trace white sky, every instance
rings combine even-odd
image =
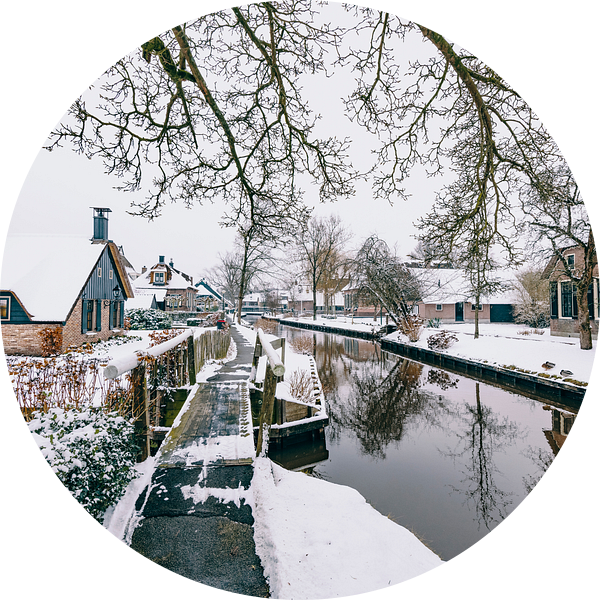
[[[117,177],[104,175],[101,159],[91,160],[74,152],[66,143],[65,148],[49,152],[42,149],[37,156],[19,195],[10,226],[11,233],[82,233],[92,235],[92,206],[107,207],[113,211],[109,216],[109,238],[123,246],[126,256],[138,270],[156,263],[159,255],[174,259],[175,265],[198,280],[198,275],[215,264],[218,255],[232,248],[235,231],[218,226],[224,207],[222,203],[197,205],[187,210],[182,204],[170,203],[165,206],[160,217],[151,221],[127,214],[133,201],[141,202],[147,195],[146,188],[136,193],[119,192],[113,188],[121,182]],[[305,203],[315,207],[316,215],[338,214],[355,235],[349,246],[356,247],[365,238],[375,232],[405,255],[416,246],[414,223],[432,203],[435,191],[444,183],[440,178],[429,180],[415,171],[406,186],[414,196],[408,201],[396,201],[392,206],[388,201],[372,198],[370,182],[357,181],[355,197],[331,203],[319,204],[316,187],[306,187]],[[376,139],[346,118],[341,98],[351,93],[354,86],[354,76],[349,69],[344,69],[343,78],[307,77],[304,86],[304,95],[315,112],[323,115],[316,127],[316,135],[350,137],[353,141],[350,153],[354,166],[360,170],[369,169],[372,160],[371,150]],[[420,36],[415,34],[412,44],[398,42],[401,57],[428,56],[434,52],[433,46],[424,44]],[[342,10],[336,10],[331,15],[353,22]],[[214,76],[208,78],[209,84],[214,82]]]

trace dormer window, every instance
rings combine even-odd
[[[163,272],[157,272],[155,273],[154,274],[154,283],[157,284],[161,284],[161,285],[165,283],[165,273]]]

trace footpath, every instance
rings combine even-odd
[[[235,328],[231,327],[231,336],[237,347],[237,356],[204,383],[199,383],[192,388],[185,405],[161,448],[151,482],[139,497],[136,512],[141,519],[132,536],[131,547],[154,562],[185,577],[219,589],[252,596],[269,597],[269,591],[255,547],[253,531],[254,517],[246,497],[253,475],[254,446],[248,387],[253,348]]]

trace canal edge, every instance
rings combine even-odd
[[[557,400],[567,401],[579,409],[585,395],[586,388],[556,381],[548,380],[542,377],[499,366],[472,360],[391,340],[382,340],[375,332],[350,330],[339,327],[331,327],[327,325],[293,321],[276,317],[269,317],[265,315],[264,318],[272,319],[283,325],[299,328],[335,334],[378,342],[383,350],[407,358],[419,361],[429,365],[444,368],[462,374],[476,376],[489,381],[508,386],[513,386],[520,391],[541,392],[553,394],[559,394]]]

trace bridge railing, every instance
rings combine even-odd
[[[173,338],[142,351],[135,352],[110,362],[104,369],[104,378],[114,379],[128,373],[132,388],[131,403],[131,416],[144,443],[142,450],[142,461],[151,453],[151,442],[156,431],[160,431],[162,417],[163,399],[172,395],[173,391],[196,383],[196,374],[209,359],[225,358],[230,344],[230,335],[228,330],[199,330],[187,329]]]
[[[285,372],[285,339],[281,338],[271,341],[267,340],[265,333],[259,328],[257,332],[250,379],[255,382],[260,357],[265,354],[267,358],[263,387],[262,404],[259,420],[259,428],[256,449],[256,456],[259,456],[268,443],[268,438],[271,425],[275,400],[276,384],[282,380]],[[281,358],[275,351],[281,347]]]

